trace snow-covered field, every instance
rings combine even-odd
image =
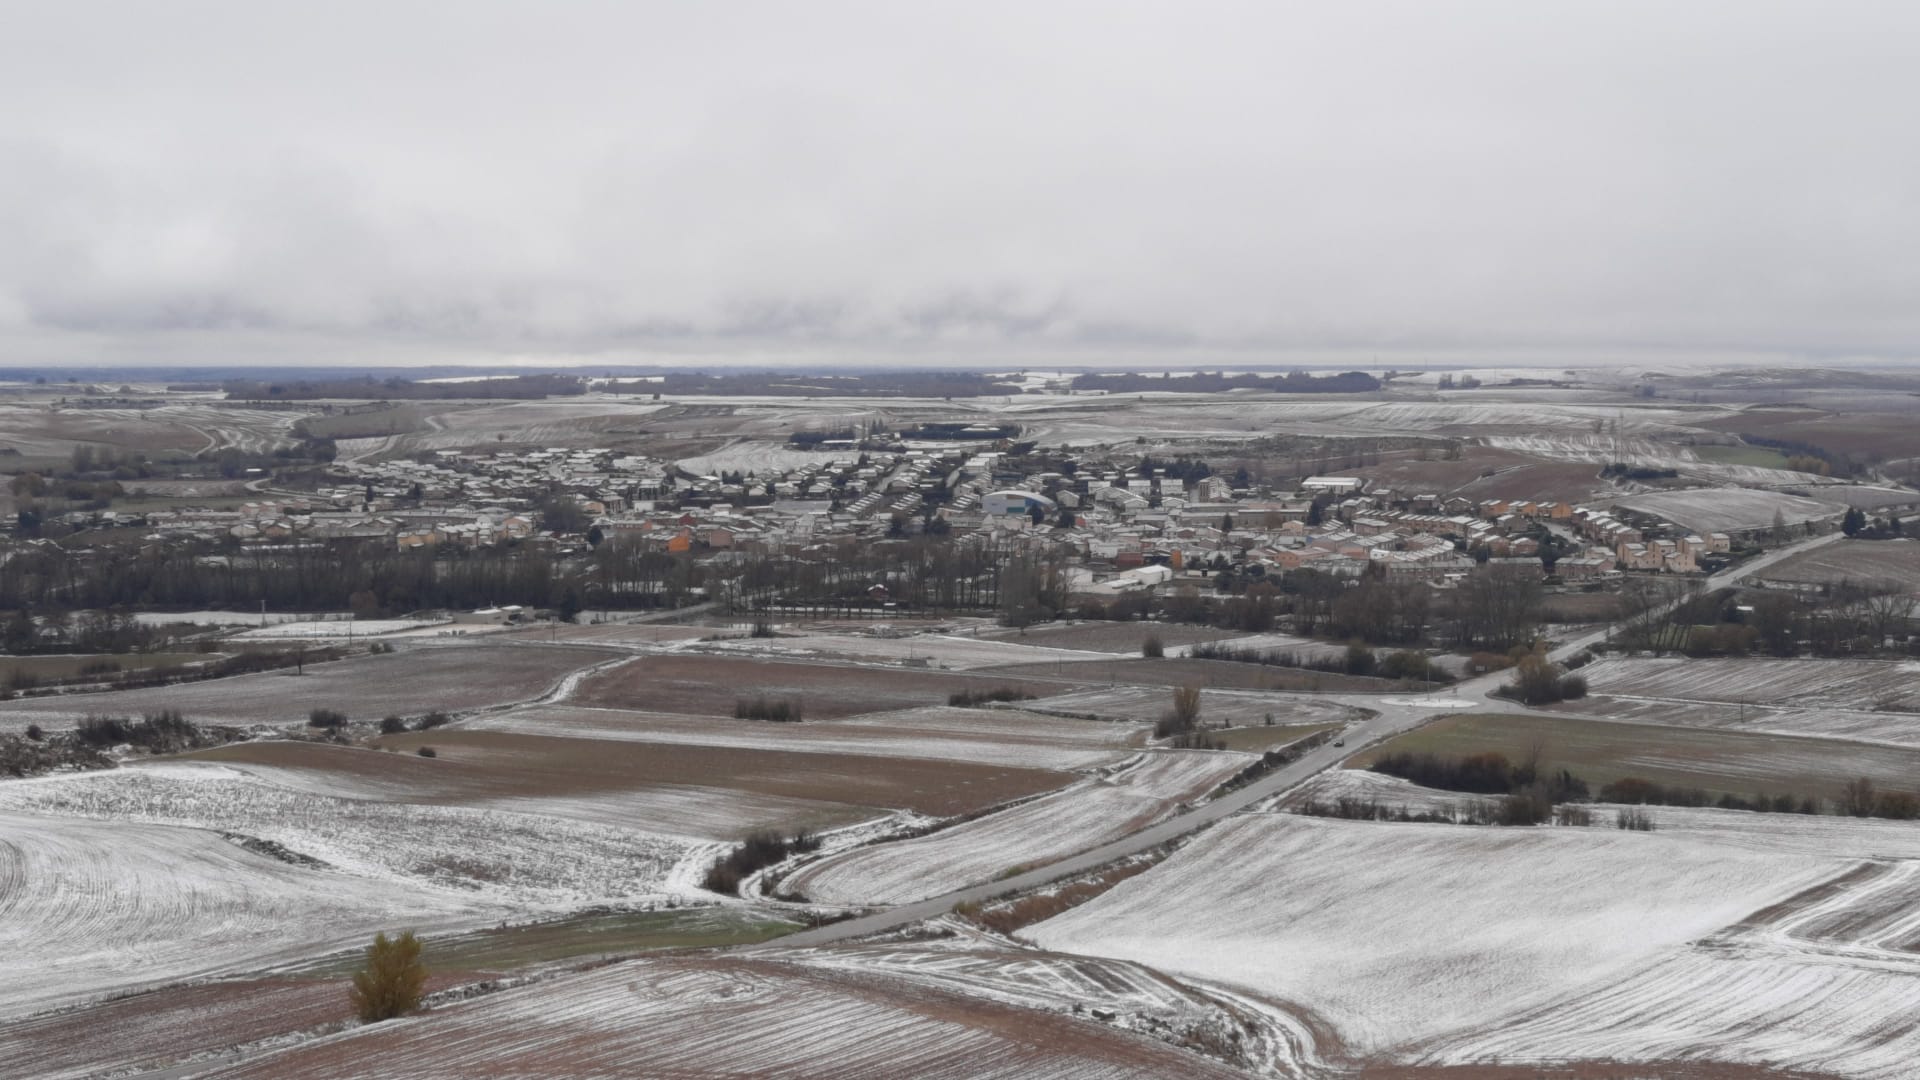
[[[292,959],[364,937],[374,929],[454,924],[505,910],[441,891],[414,889],[394,880],[298,867],[244,850],[215,831],[134,823],[126,818],[84,820],[17,813],[23,782],[0,787],[9,798],[0,815],[0,1015],[18,1015],[225,969]]]
[[[1744,1062],[1873,1080],[1912,1078],[1914,1062],[1920,1059],[1920,1031],[1912,1022],[1913,1001],[1920,992],[1920,968],[1910,956],[1890,956],[1876,963],[1846,962],[1728,942],[1667,951],[1658,960],[1600,989],[1573,995],[1492,1027],[1438,1042],[1418,1056],[1428,1062],[1449,1063],[1599,1058],[1622,1062],[1696,1059]]]
[[[1911,1022],[1913,1002],[1920,991],[1920,861],[1858,863],[1792,898],[1695,942],[1669,950],[1627,976],[1596,991],[1577,992],[1501,1023],[1440,1041],[1419,1056],[1436,1063],[1592,1057],[1625,1062],[1709,1057],[1868,1078],[1909,1077],[1920,1054],[1920,1028]]]
[[[453,900],[464,896],[498,902],[555,905],[650,897],[663,893],[675,866],[703,847],[681,838],[542,814],[350,798],[280,785],[262,777],[222,766],[180,763],[18,781],[0,785],[0,812],[39,817],[45,830],[56,834],[76,821],[151,824],[226,831],[276,842],[299,854],[320,859],[339,871],[332,879],[382,881]]]
[[[1336,723],[1354,718],[1354,711],[1339,703],[1308,695],[1293,695],[1273,692],[1205,689],[1201,693],[1201,719],[1206,724],[1226,723],[1236,726],[1265,723],[1269,716],[1279,726]],[[1135,723],[1153,723],[1169,709],[1169,691],[1161,688],[1120,687],[1062,694],[1028,704],[1035,710],[1057,715],[1084,715]]]
[[[1148,1034],[1214,1036],[1216,1045],[1238,1048],[1236,1062],[1252,1070],[1292,1075],[1315,1056],[1314,1036],[1283,1010],[1230,993],[1214,994],[1125,961],[1010,949],[966,940],[964,925],[947,919],[941,927],[959,926],[960,936],[948,941],[775,951],[782,960],[870,977],[884,976],[969,996],[1045,1012],[1083,1014],[1096,1007],[1114,1014],[1111,1026]]]
[[[1920,540],[1842,540],[1800,552],[1768,567],[1757,576],[1764,581],[1822,585],[1848,581],[1858,584],[1891,584],[1910,592],[1920,588]]]
[[[869,714],[848,720],[786,724],[566,706],[537,706],[474,719],[465,726],[470,729],[673,744],[964,761],[1031,768],[1078,770],[1116,763],[1144,739],[1143,726],[1100,721],[1072,720],[1009,709],[971,709],[936,707]]]
[[[1329,1022],[1356,1055],[1382,1051],[1483,1024],[1614,978],[1832,875],[1833,862],[1812,856],[1764,854],[1663,836],[1598,828],[1513,829],[1342,822],[1282,814],[1242,816],[1212,829],[1154,869],[1023,933],[1045,948],[1133,960],[1176,975],[1223,981],[1294,1003]]]
[[[1630,702],[1711,703],[1735,707],[1742,705],[1792,710],[1836,709],[1920,714],[1920,663],[1893,661],[1820,659],[1701,659],[1641,657],[1605,659],[1585,667],[1591,694]],[[1900,717],[1896,721],[1920,729],[1920,717]],[[1602,702],[1592,707],[1603,715],[1611,710]]]
[[[1617,500],[1618,505],[1670,521],[1703,535],[1715,531],[1734,532],[1772,527],[1776,514],[1787,525],[1838,518],[1846,508],[1841,504],[1772,491],[1733,487],[1719,487],[1645,493]]]
[[[378,636],[445,624],[450,620],[438,619],[364,619],[360,620],[339,620],[286,622],[245,631],[235,636],[240,639],[250,640],[358,638]]]
[[[362,655],[327,663],[306,665],[303,675],[288,669],[170,686],[20,699],[0,703],[0,731],[24,729],[29,723],[72,724],[89,715],[135,716],[164,709],[177,709],[193,722],[241,725],[304,723],[313,708],[337,708],[356,720],[373,720],[389,714],[417,716],[434,709],[454,711],[504,705],[540,697],[566,676],[625,654],[587,647],[466,645],[429,647],[385,655]]]
[[[743,653],[779,658],[896,662],[917,661],[942,669],[965,670],[1005,665],[1056,662],[1068,665],[1062,673],[1070,678],[1073,661],[1110,661],[1115,657],[1108,653],[1034,646],[1008,641],[955,635],[921,634],[899,637],[884,637],[855,633],[807,633],[773,638],[745,638],[699,646],[704,650]]]
[[[1319,641],[1281,633],[1268,633],[1223,639],[1207,644],[1212,646],[1266,653],[1292,654],[1306,661],[1333,659],[1344,659],[1348,646]],[[1184,644],[1165,648],[1167,656],[1184,657],[1192,655],[1196,644]]]
[[[793,449],[781,442],[768,440],[743,440],[707,454],[681,459],[675,464],[694,475],[717,475],[723,472],[736,472],[764,477],[780,475],[790,470],[831,460],[831,455],[815,451]]]
[[[258,627],[306,621],[328,621],[348,618],[347,613],[268,613],[236,611],[187,611],[183,612],[137,612],[131,617],[142,625],[155,626],[186,624],[206,626],[251,626]]]
[[[1100,1023],[974,998],[873,972],[855,973],[748,956],[657,957],[619,964],[308,1043],[222,1073],[231,1078],[299,1076],[316,1080],[402,1074],[417,1080],[460,1080],[475,1076],[711,1077],[812,1076],[852,1080],[893,1080],[906,1074],[924,1080],[1152,1080],[1174,1076],[1218,1080],[1246,1075],[1154,1040],[1110,1030]]]
[[[1199,751],[1158,751],[1147,754],[1145,760],[1108,778],[1098,779],[922,837],[861,848],[808,865],[787,878],[783,886],[822,902],[850,904],[911,902],[994,878],[1015,867],[1050,862],[1142,828],[1174,813],[1180,803],[1201,796],[1254,760],[1252,755]]]

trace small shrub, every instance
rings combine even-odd
[[[125,744],[140,746],[155,752],[170,752],[192,748],[202,742],[202,732],[175,709],[148,714],[139,722],[122,717],[88,716],[78,724],[74,734],[77,742],[83,746],[99,749]]]
[[[1615,822],[1617,829],[1635,831],[1653,831],[1655,827],[1651,815],[1642,808],[1622,808],[1616,812]]]
[[[346,726],[349,721],[346,714],[338,710],[323,708],[315,708],[310,711],[308,722],[309,727],[328,729],[336,729]]]
[[[1176,749],[1212,750],[1221,751],[1228,749],[1225,741],[1211,737],[1201,731],[1188,731],[1173,736],[1169,746]]]
[[[1142,657],[1147,658],[1163,658],[1165,653],[1163,640],[1155,633],[1145,638],[1142,647]]]
[[[1497,795],[1510,793],[1515,787],[1514,768],[1505,756],[1494,751],[1457,758],[1446,758],[1430,753],[1401,752],[1383,754],[1370,767],[1371,771],[1398,777],[1426,787],[1478,794]]]
[[[1501,800],[1499,824],[1507,826],[1529,826],[1543,824],[1553,819],[1554,806],[1545,796],[1532,790],[1508,795]]]
[[[1348,645],[1345,656],[1344,669],[1346,674],[1357,676],[1372,676],[1375,672],[1377,664],[1375,655],[1371,649],[1357,641]]]
[[[43,741],[45,736],[42,728],[37,724],[29,724],[25,731],[26,738],[32,741],[37,742]]]
[[[1588,808],[1572,804],[1562,804],[1554,808],[1554,823],[1559,826],[1587,827],[1593,825],[1593,814]]]
[[[1879,796],[1874,807],[1874,816],[1899,820],[1912,820],[1920,817],[1920,797],[1908,792],[1886,792]]]
[[[377,934],[367,953],[366,964],[353,977],[348,996],[356,1014],[365,1023],[375,1023],[397,1017],[416,1008],[422,998],[427,972],[421,961],[422,944],[412,931],[407,931],[390,940],[384,932]]]
[[[445,711],[435,710],[428,713],[419,720],[416,726],[416,730],[427,731],[451,723],[453,718]]]
[[[989,703],[1000,703],[1034,699],[1036,696],[1014,687],[1002,687],[989,690],[965,690],[950,694],[948,701],[949,706],[960,707],[974,707]]]
[[[397,715],[390,715],[382,719],[380,726],[381,733],[389,735],[403,733],[408,729],[405,720]]]
[[[807,853],[819,849],[819,839],[803,830],[786,839],[771,831],[761,831],[753,834],[710,867],[703,881],[703,888],[725,895],[737,894],[741,882],[760,870],[783,861],[791,855]]]
[[[752,720],[776,722],[800,722],[802,718],[802,706],[797,698],[770,699],[760,696],[752,699],[742,698],[736,700],[735,718]]]
[[[416,752],[418,756],[429,758],[437,758],[437,752],[433,746],[423,745],[418,748]]]

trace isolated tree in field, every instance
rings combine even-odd
[[[1856,817],[1868,817],[1874,813],[1877,797],[1875,786],[1870,778],[1860,777],[1846,783],[1843,788],[1842,801],[1842,808],[1844,815]]]
[[[1183,728],[1191,728],[1197,723],[1200,713],[1200,687],[1196,685],[1190,685],[1175,688],[1172,692],[1172,701],[1174,716]]]
[[[368,949],[365,967],[354,974],[348,997],[362,1022],[373,1023],[397,1017],[417,1007],[421,999],[427,972],[420,959],[422,944],[410,929],[391,940],[381,931]]]
[[[1147,658],[1164,658],[1164,642],[1158,635],[1148,635],[1142,643],[1142,657]]]

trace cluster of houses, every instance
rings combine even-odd
[[[1704,536],[1688,533],[1670,538],[1649,539],[1644,530],[1620,519],[1609,512],[1582,508],[1575,511],[1570,521],[1581,535],[1613,551],[1621,569],[1684,573],[1698,572],[1700,556],[1731,551],[1731,539],[1728,533],[1716,532]]]
[[[1540,566],[1546,553],[1559,580],[1582,581],[1614,576],[1621,570],[1693,572],[1704,554],[1729,550],[1727,535],[1654,537],[1610,512],[1557,501],[1502,500],[1395,491],[1352,476],[1309,476],[1293,492],[1275,493],[1235,486],[1218,474],[1187,481],[1180,465],[1028,473],[998,450],[975,444],[884,452],[821,450],[814,459],[767,476],[697,476],[656,459],[591,449],[442,451],[412,459],[344,464],[341,482],[307,494],[271,493],[237,508],[154,513],[147,523],[155,532],[234,536],[244,540],[378,539],[404,550],[451,545],[481,547],[512,541],[556,544],[535,506],[556,491],[573,500],[602,539],[676,553],[732,551],[788,554],[832,544],[872,542],[935,528],[964,541],[975,535],[1003,550],[1026,545],[1070,556],[1093,591],[1143,588],[1229,569],[1254,575],[1310,568],[1336,575],[1374,574],[1444,587],[1485,562]]]

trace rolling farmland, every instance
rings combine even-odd
[[[1820,858],[1739,851],[1611,829],[1502,829],[1342,822],[1276,815],[1245,817],[1210,831],[1158,866],[1078,908],[1026,930],[1025,935],[1048,949],[1131,960],[1171,973],[1228,983],[1302,1006],[1332,1026],[1346,1054],[1372,1054],[1497,1019],[1630,971],[1662,954],[1814,884],[1828,872]]]
[[[378,656],[366,655],[306,667],[304,674],[283,670],[198,683],[91,694],[68,694],[0,702],[0,730],[18,730],[30,723],[70,725],[89,715],[133,716],[176,708],[194,722],[245,726],[305,723],[312,708],[334,708],[357,720],[372,720],[390,714],[417,715],[436,709],[454,711],[494,706],[540,697],[570,675],[623,655],[586,648],[483,646],[478,648],[430,648]]]
[[[14,785],[0,825],[0,1015],[19,1015],[92,999],[105,994],[307,953],[359,939],[365,926],[403,920],[422,926],[473,921],[487,909],[474,898],[411,889],[390,880],[321,872],[249,852],[204,828],[174,828],[116,820],[54,821],[17,811]]]
[[[1044,1076],[1080,1080],[1178,1075],[1203,1080],[1244,1075],[1196,1055],[1086,1021],[863,973],[856,974],[758,959],[719,956],[635,961],[438,1011],[418,1021],[361,1029],[340,1038],[313,1043],[213,1074],[220,1077],[359,1077],[383,1072],[383,1064],[405,1060],[410,1077],[459,1078],[485,1071],[518,1075],[765,1075],[890,1079],[910,1060],[915,1075],[933,1080]]]
[[[1137,830],[1173,814],[1180,802],[1198,797],[1252,762],[1251,756],[1223,752],[1162,751],[1127,769],[990,816],[918,838],[854,850],[805,867],[785,880],[782,887],[818,900],[840,904],[901,903],[922,899],[993,878],[1019,866],[1049,862]]]

